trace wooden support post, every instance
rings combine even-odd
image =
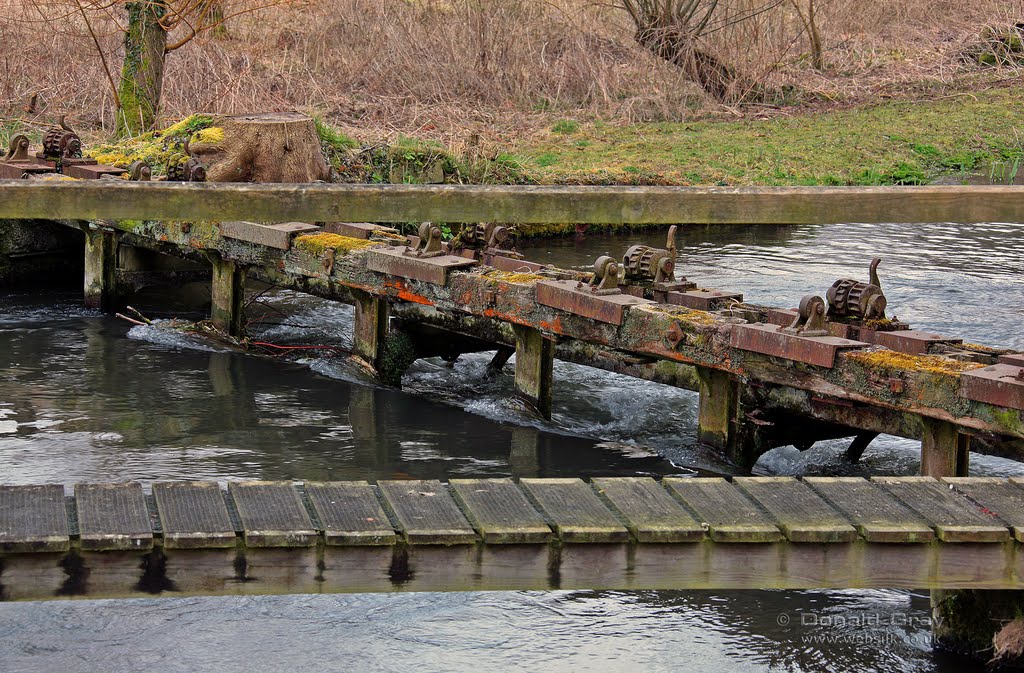
[[[931,418],[922,417],[921,475],[938,478],[949,477],[968,476],[968,460],[970,445],[970,436],[961,433],[955,424]]]
[[[539,449],[540,434],[537,428],[516,426],[512,428],[510,448],[509,463],[514,475],[518,477],[526,476],[530,477],[537,476],[540,472]]]
[[[354,343],[353,354],[359,358],[376,372],[380,370],[383,355],[385,340],[388,334],[389,306],[385,299],[359,290],[353,290],[352,294],[355,300],[354,337]]]
[[[232,336],[240,336],[244,329],[244,304],[245,270],[232,261],[222,259],[218,256],[211,256],[213,271],[211,286],[211,320],[215,327]]]
[[[112,232],[89,229],[85,233],[84,300],[86,306],[108,312],[115,311],[117,298],[117,281],[116,277],[117,259],[117,236]]]
[[[699,382],[698,441],[720,451],[739,465],[749,467],[757,457],[745,458],[738,437],[737,419],[739,414],[739,388],[737,382],[728,372],[704,367],[697,367]]]
[[[937,589],[930,592],[933,637],[940,647],[977,659],[988,660],[993,638],[1003,625],[1014,619],[1024,606],[1024,592],[1012,591],[948,590]],[[955,424],[922,416],[921,474],[935,478],[968,476],[968,460],[970,437],[961,433]]]
[[[535,409],[543,418],[550,419],[552,408],[552,387],[554,352],[554,340],[545,338],[539,330],[519,325],[513,325],[516,343],[515,384],[516,394]]]

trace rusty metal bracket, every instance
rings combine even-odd
[[[129,180],[134,181],[150,181],[152,176],[152,168],[144,161],[140,160],[132,163],[129,168]]]
[[[887,301],[881,288],[876,268],[880,265],[880,258],[874,258],[871,263],[869,269],[869,282],[865,283],[849,279],[838,279],[827,292],[827,298],[829,306],[827,314],[830,319],[837,318],[851,318],[863,320],[884,319]]]
[[[182,152],[173,154],[167,159],[166,174],[166,180],[171,181],[198,182],[205,182],[207,175],[207,167],[192,153],[189,140],[185,139]]]
[[[3,161],[6,162],[27,162],[31,161],[28,151],[29,147],[29,140],[27,136],[23,135],[16,135],[11,139],[8,152]]]
[[[442,233],[440,228],[429,222],[425,222],[420,224],[418,231],[419,239],[415,247],[407,247],[401,254],[411,257],[422,258],[429,258],[442,256],[446,254],[442,245]]]
[[[807,337],[816,336],[828,336],[828,332],[825,321],[825,302],[821,297],[811,294],[803,297],[800,303],[797,316],[789,326],[779,329],[784,333]]]
[[[607,295],[620,294],[619,281],[619,266],[612,257],[605,255],[600,257],[595,261],[594,268],[594,274],[592,279],[589,284],[592,293],[596,295]]]

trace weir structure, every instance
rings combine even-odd
[[[86,303],[108,309],[116,305],[120,280],[146,274],[147,251],[189,259],[212,268],[212,323],[234,336],[244,328],[244,287],[247,278],[355,304],[354,354],[385,381],[396,382],[413,358],[439,355],[452,359],[462,352],[496,350],[496,366],[516,353],[515,392],[544,417],[551,413],[553,359],[559,358],[700,392],[698,437],[741,466],[751,466],[762,452],[781,444],[806,448],[821,438],[853,437],[849,453],[856,457],[879,432],[922,440],[922,473],[937,476],[966,476],[969,449],[1024,459],[1024,354],[964,343],[962,339],[919,331],[886,317],[875,263],[867,282],[840,279],[828,293],[828,316],[822,289],[809,287],[798,310],[743,304],[741,293],[703,288],[673,274],[674,251],[629,250],[622,261],[601,257],[593,274],[541,266],[505,249],[506,228],[478,222],[758,223],[903,222],[1024,222],[1024,187],[807,188],[637,188],[127,183],[122,181],[52,182],[25,180],[0,183],[0,218],[52,219],[85,230]],[[409,238],[382,224],[352,224],[352,219],[378,223],[428,221]],[[468,224],[454,242],[442,243],[439,222]]]
[[[212,322],[229,335],[242,333],[245,282],[249,278],[355,305],[354,355],[384,381],[396,382],[413,358],[495,349],[495,367],[516,355],[515,392],[542,416],[551,413],[553,359],[558,358],[700,392],[698,437],[744,467],[773,445],[809,446],[821,438],[850,437],[854,457],[880,432],[922,440],[922,478],[674,480],[631,479],[414,482],[304,484],[233,483],[225,496],[214,483],[155,484],[150,496],[137,485],[76,485],[73,500],[55,486],[0,487],[0,597],[246,592],[590,588],[909,587],[941,590],[1022,589],[1023,492],[1015,480],[966,479],[969,450],[1024,459],[1024,354],[918,331],[886,317],[874,263],[867,282],[840,278],[830,290],[811,288],[794,309],[744,304],[741,292],[704,288],[673,274],[674,251],[629,250],[622,260],[599,258],[592,274],[539,266],[506,249],[496,223],[741,224],[824,224],[836,222],[1024,222],[1024,187],[796,188],[529,187],[51,182],[31,180],[0,182],[0,218],[48,220],[85,231],[86,303],[109,311],[117,305],[124,284],[141,284],[163,254],[211,267]],[[1023,611],[1019,591],[1003,592],[998,603],[966,592],[933,593],[940,637],[977,652],[990,645],[993,630]],[[458,240],[445,244],[433,223],[466,223]],[[402,236],[387,223],[426,222],[415,237]],[[990,626],[979,638],[972,619]]]

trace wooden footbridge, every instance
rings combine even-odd
[[[622,261],[600,258],[593,274],[539,266],[506,249],[505,228],[478,222],[704,223],[955,222],[1024,222],[1024,187],[815,188],[627,188],[220,184],[21,180],[0,182],[0,218],[54,220],[86,231],[86,302],[113,309],[124,281],[155,268],[151,251],[199,261],[212,269],[212,322],[234,334],[241,332],[246,277],[355,304],[355,354],[372,369],[393,382],[412,358],[498,349],[498,363],[516,353],[516,392],[544,415],[550,414],[554,357],[700,391],[699,438],[746,466],[765,450],[780,445],[807,446],[822,438],[853,437],[854,454],[881,432],[922,439],[924,474],[966,475],[968,449],[1024,458],[1024,355],[916,330],[884,318],[885,300],[873,275],[868,282],[840,279],[829,291],[827,316],[823,288],[809,288],[799,311],[743,304],[741,291],[704,288],[674,272],[674,250],[630,250]],[[421,236],[406,237],[380,225],[345,224],[352,221],[472,223],[454,243],[442,244],[438,227],[421,227]]]
[[[0,486],[0,600],[166,595],[559,589],[808,588],[844,587],[1024,589],[1024,480],[988,478],[763,478],[749,477],[728,482],[717,478],[640,478],[487,480],[346,482],[292,484],[283,482],[230,482],[225,493],[215,482],[156,482],[148,495],[138,483],[74,485],[72,497],[60,485]]]

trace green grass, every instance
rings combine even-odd
[[[584,184],[859,185],[926,184],[941,175],[968,172],[989,164],[1019,162],[1024,155],[1024,92],[1019,88],[990,90],[928,102],[899,102],[786,118],[729,122],[652,123],[623,126],[575,123],[560,120],[551,130],[555,133],[518,142],[507,152],[521,167],[523,182]]]

